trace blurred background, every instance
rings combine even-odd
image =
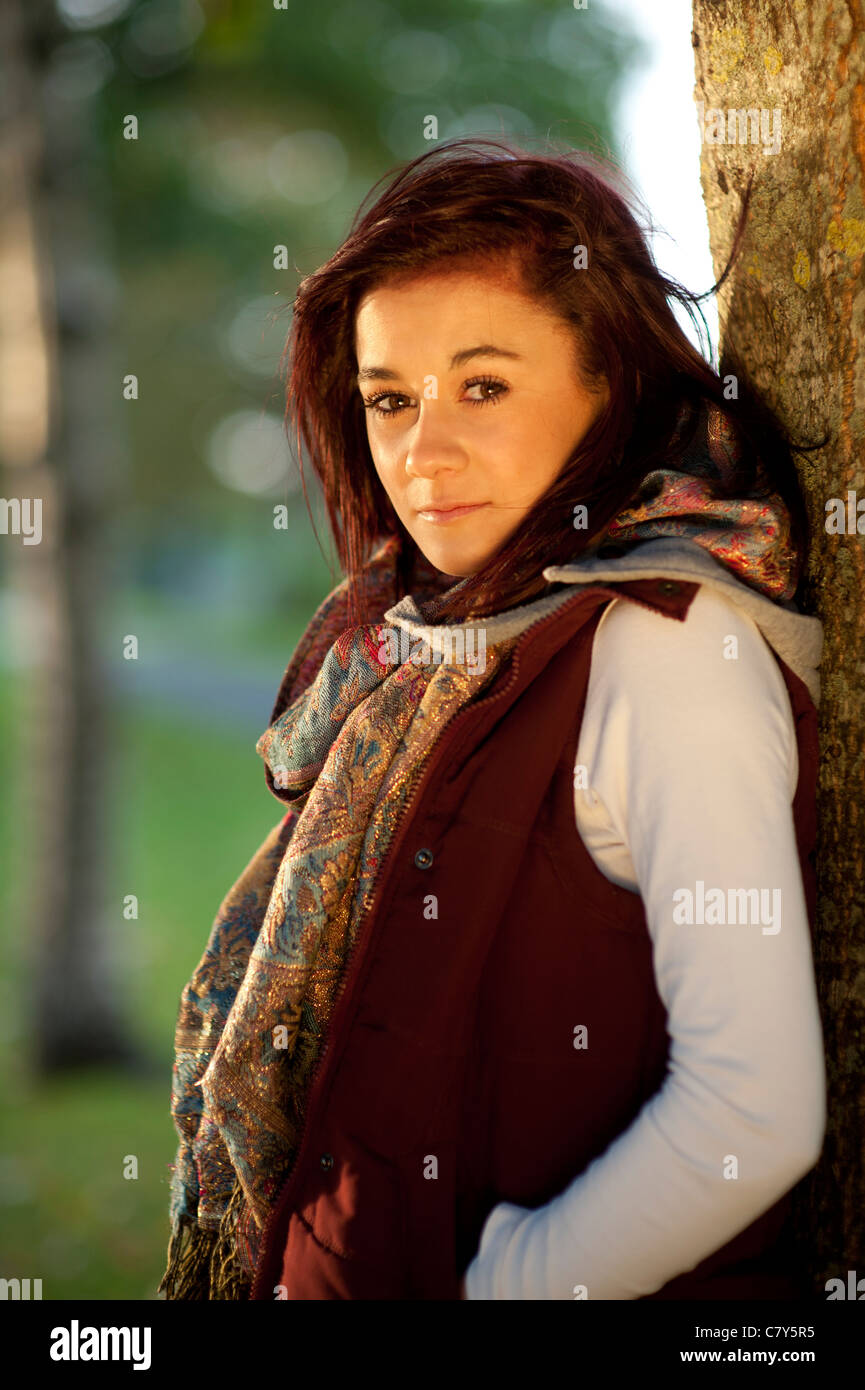
[[[424,116],[436,114],[440,140],[462,135],[546,136],[613,155],[635,181],[656,222],[655,258],[694,290],[713,282],[700,184],[689,4],[545,0],[336,0],[312,7],[285,0],[6,0],[0,12],[0,520],[0,722],[3,745],[0,862],[0,1278],[41,1279],[43,1299],[153,1299],[165,1265],[169,1176],[177,1142],[169,1111],[174,1024],[181,990],[202,955],[218,905],[280,814],[255,751],[293,647],[319,602],[341,577],[311,474],[307,474],[313,526],[283,427],[283,383],[278,372],[297,281],[337,248],[359,203],[382,173],[425,150]]]

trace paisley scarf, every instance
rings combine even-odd
[[[392,651],[385,622],[347,627],[348,588],[345,579],[323,601],[304,632],[285,671],[269,726],[257,741],[269,788],[288,807],[219,907],[202,960],[182,993],[175,1043],[171,1114],[180,1140],[172,1177],[168,1266],[158,1289],[168,1299],[248,1298],[265,1225],[297,1155],[306,1099],[361,922],[370,908],[391,838],[432,748],[449,721],[493,680],[519,637],[488,643],[483,664]],[[599,541],[621,550],[660,535],[686,536],[706,548],[746,583],[775,599],[788,600],[796,590],[797,566],[785,502],[760,484],[748,499],[717,497],[737,458],[736,446],[720,409],[703,406],[697,437],[674,469],[654,469]],[[393,597],[398,544],[393,536],[377,550],[364,569],[370,601],[382,616]],[[445,579],[422,560],[414,596],[430,623]]]
[[[728,416],[712,403],[702,405],[694,438],[681,455],[678,468],[656,468],[645,475],[631,503],[608,526],[600,542],[606,551],[629,548],[637,542],[663,536],[682,536],[697,542],[738,575],[739,579],[777,601],[789,602],[795,594],[799,577],[799,559],[791,543],[790,516],[782,499],[768,487],[762,463],[757,461],[755,486],[750,495],[741,499],[718,496],[718,490],[728,488],[741,455]],[[686,425],[689,410],[681,408],[671,442],[678,443]]]

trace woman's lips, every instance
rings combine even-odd
[[[443,524],[457,519],[485,507],[488,503],[480,503],[461,506],[447,510],[442,510],[431,508],[418,511],[417,515],[422,519],[437,524]]]

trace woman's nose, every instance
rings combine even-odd
[[[466,466],[468,458],[465,448],[455,435],[453,424],[444,412],[423,408],[436,403],[425,402],[412,429],[405,456],[405,472],[422,476],[431,476],[441,469],[460,469]]]

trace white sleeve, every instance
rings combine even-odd
[[[702,585],[683,623],[622,599],[610,604],[595,633],[591,676],[577,760],[589,769],[590,791],[578,794],[595,813],[596,855],[617,865],[618,881],[637,887],[645,906],[658,991],[667,1011],[670,1053],[666,1080],[624,1132],[552,1201],[534,1210],[503,1201],[490,1211],[465,1281],[468,1299],[573,1299],[582,1285],[589,1299],[630,1300],[652,1293],[727,1243],[793,1186],[817,1161],[826,1127],[825,1064],[808,923],[791,804],[799,771],[792,715],[784,678],[757,626],[725,598]],[[685,888],[695,894],[713,890],[768,889],[760,907],[781,901],[778,922],[762,911],[758,923],[683,924],[674,894]],[[737,639],[738,656],[729,657],[731,636]]]

